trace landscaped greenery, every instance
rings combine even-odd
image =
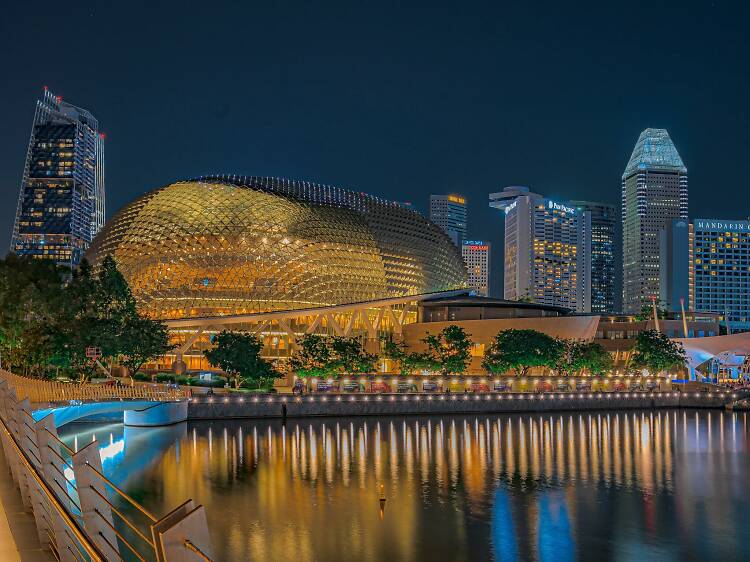
[[[565,345],[562,341],[535,330],[521,329],[509,329],[498,333],[485,353],[483,367],[492,373],[503,373],[510,370],[515,370],[517,374],[525,376],[532,367],[544,367],[553,368],[559,364],[565,352]]]
[[[282,376],[270,363],[261,357],[262,344],[256,335],[243,332],[225,330],[216,335],[214,348],[203,351],[205,356],[211,364],[219,367],[233,378],[236,390],[241,387],[256,388],[272,388],[273,380]]]
[[[299,376],[307,378],[316,377],[322,378],[335,377],[346,374],[368,373],[374,371],[377,355],[366,352],[360,340],[356,338],[307,334],[297,341],[298,349],[289,362],[289,368]]]
[[[471,359],[470,351],[472,346],[470,335],[466,333],[464,329],[455,325],[449,325],[436,335],[428,334],[422,341],[427,345],[429,357],[435,369],[444,374],[460,374],[466,371]]]
[[[685,351],[682,345],[669,339],[666,335],[655,330],[648,330],[640,333],[637,337],[635,349],[631,359],[630,366],[637,369],[647,369],[654,374],[683,366],[686,361]]]
[[[74,273],[51,262],[8,254],[5,260],[0,260],[0,351],[4,367],[31,376],[67,376],[81,380],[92,377],[96,372],[110,369],[116,361],[125,366],[134,374],[147,359],[166,353],[170,348],[166,326],[161,322],[140,315],[128,285],[111,257],[105,258],[96,276],[84,260]],[[87,347],[99,347],[102,354],[97,364],[85,355]]]

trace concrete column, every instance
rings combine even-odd
[[[73,467],[84,526],[87,535],[92,539],[103,554],[109,559],[115,560],[120,559],[119,548],[116,535],[113,530],[114,524],[110,505],[104,498],[108,498],[105,484],[96,472],[102,473],[102,466],[98,443],[93,441],[72,455]]]

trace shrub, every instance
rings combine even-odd
[[[147,382],[151,381],[151,376],[148,375],[142,372],[137,372],[133,377],[134,380],[143,382]]]

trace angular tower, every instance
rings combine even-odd
[[[63,101],[45,88],[43,96],[37,103],[20,190],[10,249],[18,255],[28,255],[41,259],[51,259],[62,265],[76,266],[95,235],[104,225],[105,203],[103,152],[103,139],[99,132],[97,120],[88,112]]]
[[[652,297],[659,298],[660,280],[660,233],[670,225],[673,219],[688,220],[688,182],[687,169],[666,130],[648,128],[641,133],[622,177],[623,272],[623,311],[630,314],[639,312],[644,304],[650,304]]]

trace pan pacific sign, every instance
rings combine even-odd
[[[696,230],[709,231],[734,232],[750,232],[750,221],[719,220],[713,219],[694,219],[694,226]]]

